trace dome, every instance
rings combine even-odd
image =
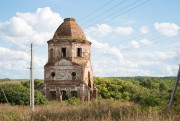
[[[72,40],[76,39],[85,41],[86,39],[85,35],[81,28],[76,22],[74,18],[65,18],[63,23],[58,27],[53,37],[53,39],[57,39],[59,40],[63,39],[64,40],[69,39],[67,40]]]

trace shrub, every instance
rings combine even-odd
[[[25,87],[20,84],[2,84],[4,85],[0,85],[0,92],[1,90],[0,97],[0,103],[7,103],[5,98],[4,94],[6,95],[7,98],[9,103],[12,105],[29,105],[30,99],[29,100],[30,94],[30,93],[29,89]],[[42,92],[36,91],[35,92],[35,104],[43,104],[47,103],[47,99],[40,93]],[[3,95],[3,91],[4,93]]]
[[[66,101],[67,103],[72,105],[73,104],[80,104],[81,103],[80,99],[75,97],[72,97],[67,100]]]
[[[36,79],[34,81],[34,86],[35,90],[41,90],[43,85],[43,80],[37,79]],[[21,81],[21,83],[24,87],[29,88],[30,86],[30,81]]]

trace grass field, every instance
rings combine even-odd
[[[62,102],[63,103],[57,102],[50,102],[50,103],[46,105],[36,106],[34,112],[32,112],[30,107],[28,106],[11,106],[3,104],[0,104],[0,121],[179,121],[180,117],[180,112],[173,112],[174,108],[170,114],[166,108],[163,108],[141,107],[140,105],[129,102],[116,101],[110,100],[97,100],[99,101],[84,102],[76,101],[72,103]],[[180,110],[180,108],[176,106],[176,110]]]
[[[11,81],[0,81],[0,84],[17,84],[21,82],[19,81],[17,81],[13,80]]]

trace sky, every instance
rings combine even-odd
[[[9,78],[20,79],[29,78],[30,52],[30,44],[33,43],[35,78],[44,78],[44,66],[47,62],[48,57],[47,48],[47,41],[52,38],[56,30],[63,21],[64,18],[75,18],[77,23],[79,24],[85,33],[87,39],[92,42],[92,50],[91,59],[94,72],[94,76],[102,77],[151,76],[176,76],[177,74],[180,62],[180,18],[179,14],[180,8],[180,0],[97,0],[47,0],[1,0],[0,9],[0,78]]]

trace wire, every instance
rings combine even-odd
[[[79,21],[81,21],[87,18],[95,13],[103,8],[108,5],[115,0],[111,0],[109,1],[98,8],[92,12],[88,15],[80,19]]]
[[[119,10],[105,17],[105,19],[108,18],[113,15],[131,6],[135,4],[140,1],[142,0],[136,0],[136,1],[130,4],[129,4],[123,8],[122,8]],[[90,26],[93,25],[92,23]],[[99,23],[101,21],[100,19]],[[97,23],[99,22],[94,22]],[[95,17],[94,19],[96,19]],[[104,20],[103,19],[103,21],[104,21]],[[87,24],[87,23],[86,22],[86,24]]]
[[[120,3],[115,5],[116,6],[113,6],[110,8],[102,12],[96,16],[94,18],[96,19],[100,17],[105,14],[107,14],[105,13],[113,9],[127,1],[128,0],[125,0],[121,2]],[[86,24],[87,23],[89,22],[84,22],[86,23],[82,23],[82,26]],[[93,20],[94,20],[95,19],[93,19]],[[91,20],[90,19],[90,21],[91,21]]]
[[[98,23],[102,22],[100,23],[105,22],[110,20],[108,19],[111,19],[111,20],[117,17],[119,17],[119,16],[124,14],[140,6],[141,6],[146,3],[152,0],[147,0],[140,4],[139,4],[132,8],[127,10],[127,11],[124,12],[119,14],[116,16],[112,18],[111,18],[110,17],[119,12],[129,7],[130,6],[134,5],[135,3],[139,1],[139,0],[136,1],[123,8],[108,16],[103,20],[97,21],[93,23],[88,26],[84,27],[86,29],[91,26],[97,23]]]

